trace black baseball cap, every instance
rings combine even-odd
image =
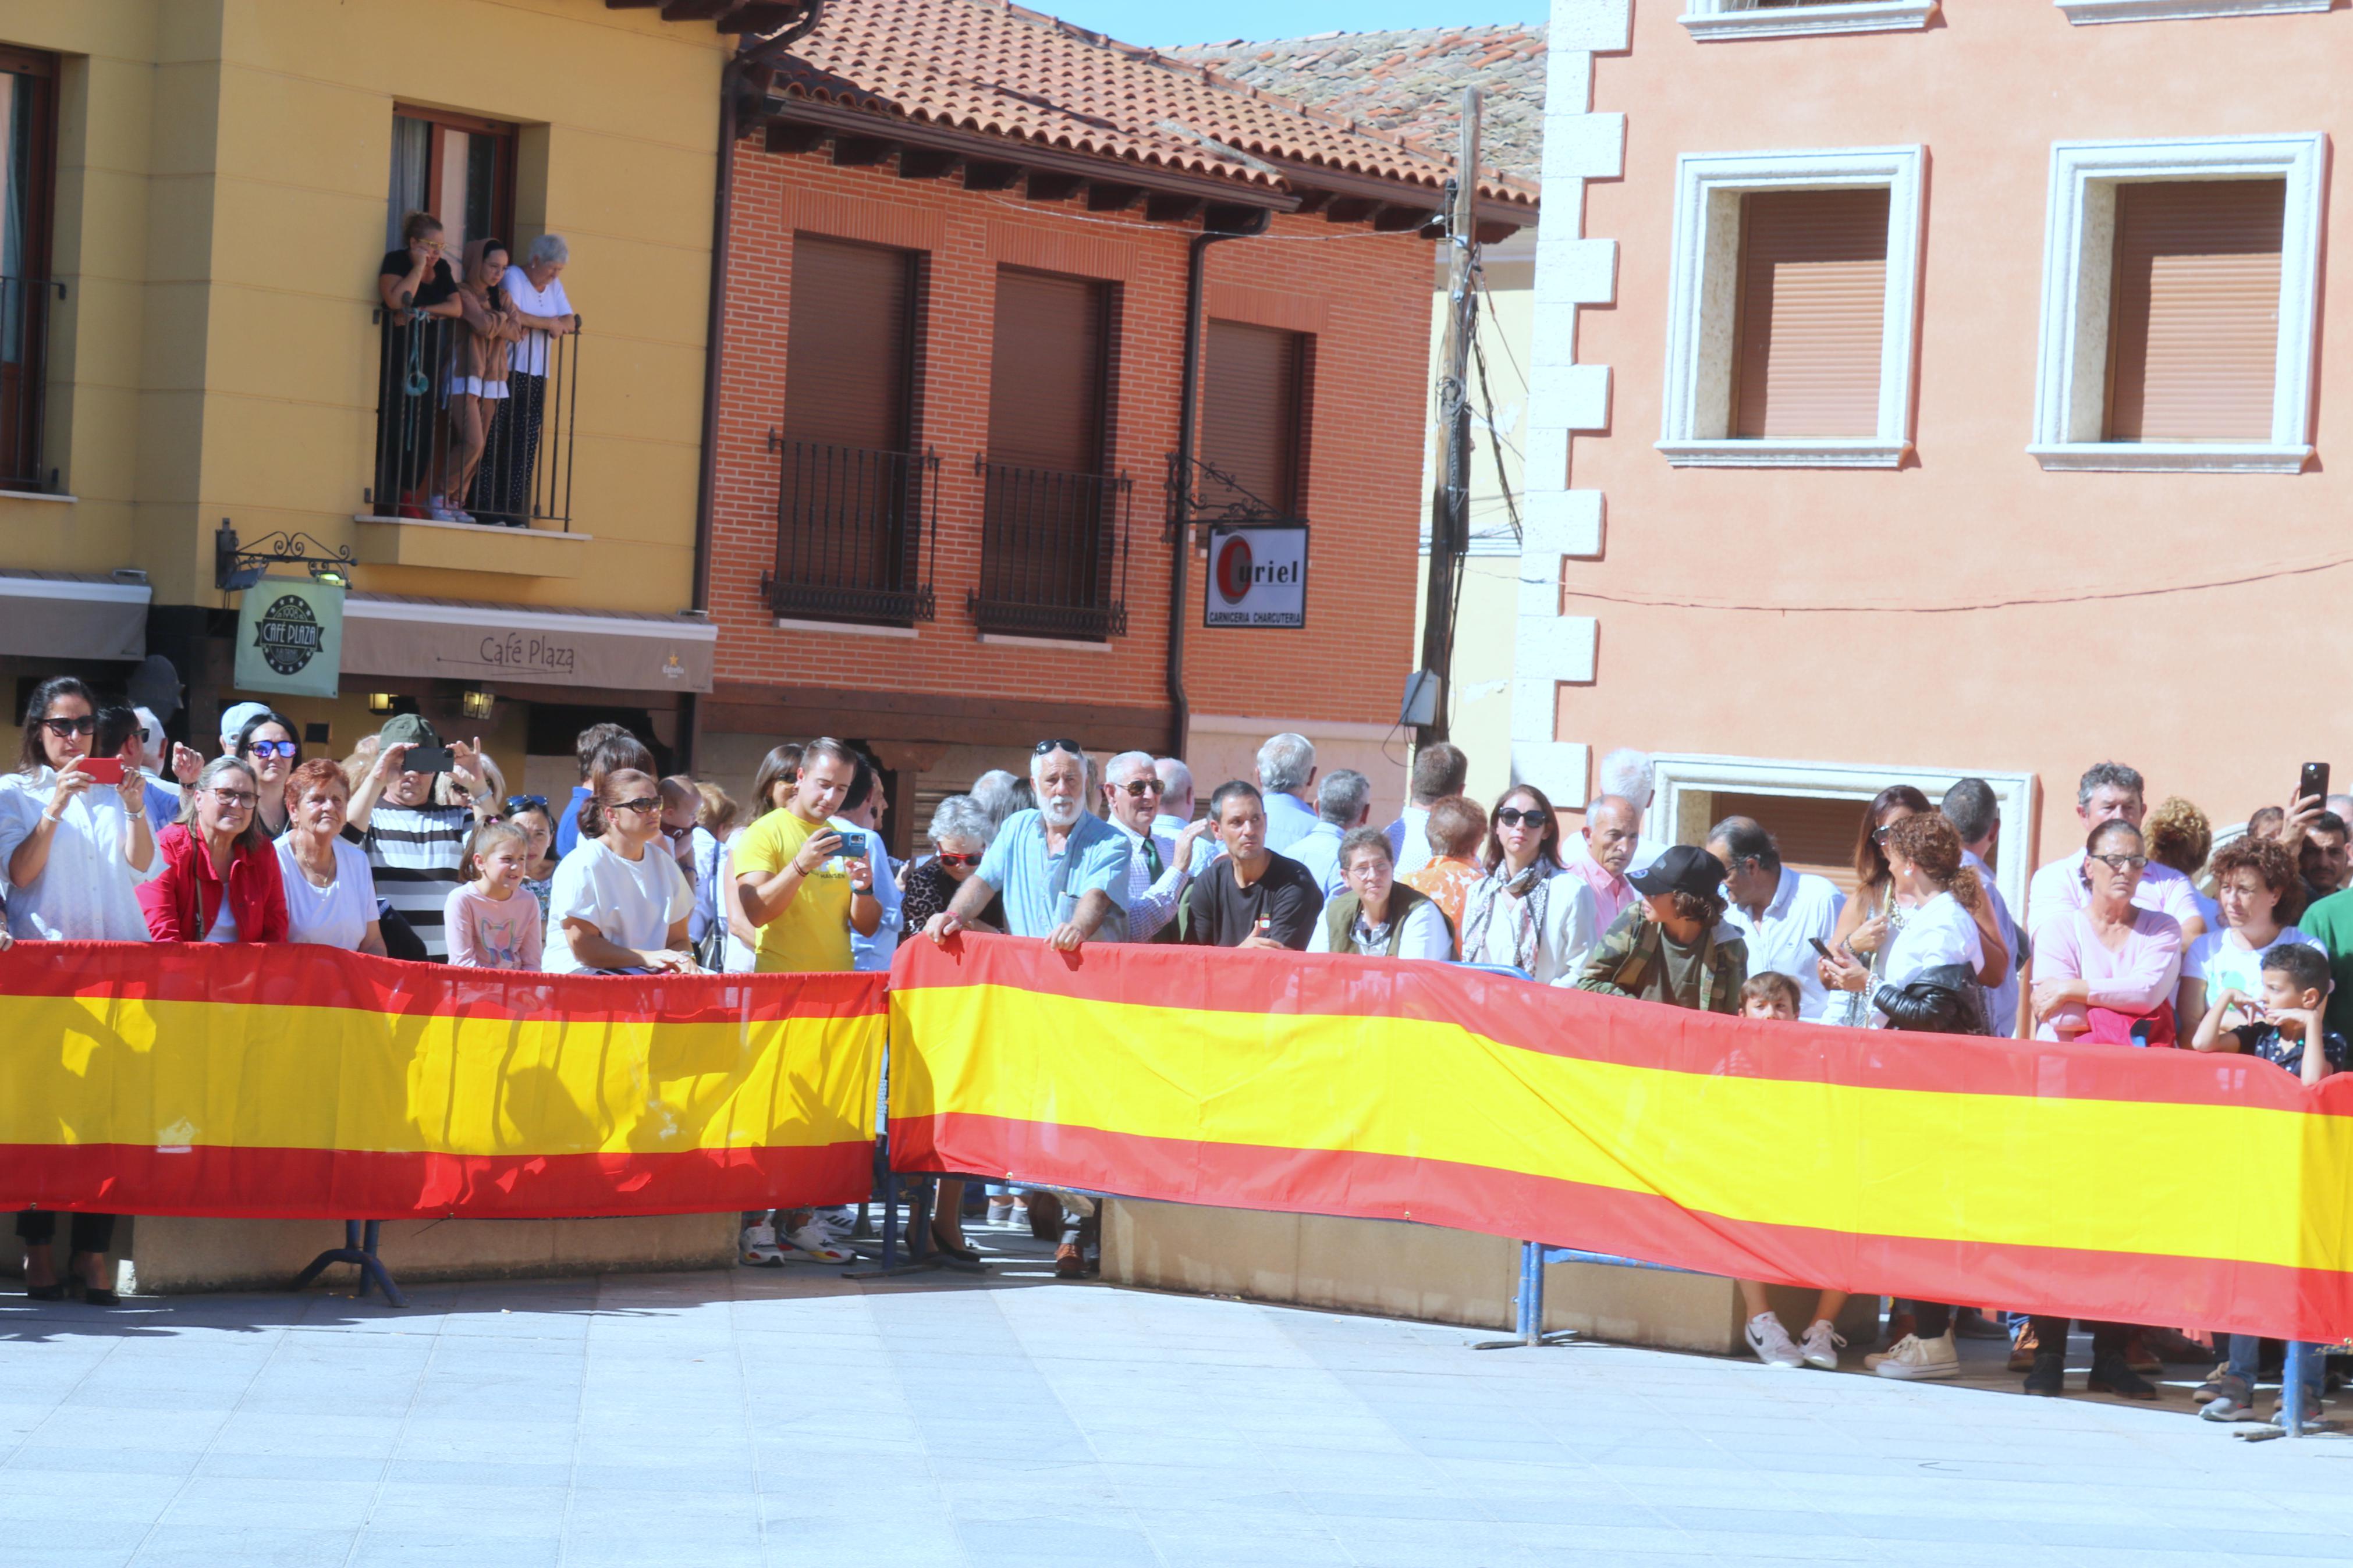
[[[1667,848],[1651,867],[1626,879],[1636,890],[1647,896],[1681,891],[1704,898],[1716,894],[1727,873],[1723,862],[1704,849],[1694,846],[1680,845]]]

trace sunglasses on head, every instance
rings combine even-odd
[[[1547,814],[1536,808],[1525,808],[1500,807],[1495,814],[1495,821],[1500,826],[1541,826]]]
[[[72,718],[44,718],[40,721],[53,734],[61,738],[71,736],[90,736],[95,733],[96,721],[95,716],[85,715]]]
[[[543,795],[525,795],[507,797],[503,804],[504,810],[510,816],[519,815],[524,812],[533,810],[544,811],[548,809],[549,802]]]
[[[296,742],[290,741],[273,741],[257,740],[248,742],[247,750],[249,755],[261,758],[279,758],[290,759],[296,756],[299,748]]]
[[[937,854],[937,858],[943,866],[960,867],[976,867],[984,858],[980,854],[944,852]]]
[[[1033,749],[1033,756],[1045,756],[1058,751],[1066,752],[1083,758],[1084,751],[1076,741],[1068,739],[1054,739],[1039,742]]]

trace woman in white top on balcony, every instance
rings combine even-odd
[[[568,244],[560,235],[543,234],[531,243],[521,264],[508,267],[501,286],[508,305],[515,313],[522,332],[514,348],[506,399],[500,406],[491,438],[489,458],[474,485],[474,510],[486,520],[527,528],[534,512],[534,473],[551,367],[560,370],[565,355],[556,342],[579,331],[579,319],[571,307],[560,277],[568,261]]]

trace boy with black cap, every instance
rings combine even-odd
[[[1741,990],[1747,976],[1746,942],[1725,921],[1724,864],[1702,847],[1675,845],[1628,880],[1641,899],[1623,910],[1588,954],[1577,984],[1579,989],[1657,1002],[1689,1009],[1736,1015],[1741,1009]]]
[[[449,770],[470,789],[471,806],[434,805],[435,773],[409,771],[404,764],[411,751],[440,747],[438,734],[421,714],[395,715],[382,727],[375,765],[352,794],[344,835],[366,852],[380,896],[405,919],[434,963],[447,959],[443,913],[450,890],[468,879],[464,850],[478,818],[486,820],[497,809],[481,768],[479,742],[451,744]]]

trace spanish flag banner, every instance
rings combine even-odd
[[[395,963],[315,945],[21,943],[0,958],[0,1205],[149,1215],[350,1218],[540,1216],[687,1213],[858,1200],[869,1193],[885,1020],[881,975],[596,977],[518,973]]]
[[[2353,1330],[2353,1074],[2309,1089],[2271,1064],[2232,1055],[1924,1036],[1727,1018],[1543,986],[1448,965],[1161,946],[1092,946],[1069,956],[1035,942],[970,937],[902,944],[892,978],[892,1159],[898,1170],[958,1172],[1152,1199],[1438,1224],[1725,1275],[2103,1320],[2335,1340]]]

